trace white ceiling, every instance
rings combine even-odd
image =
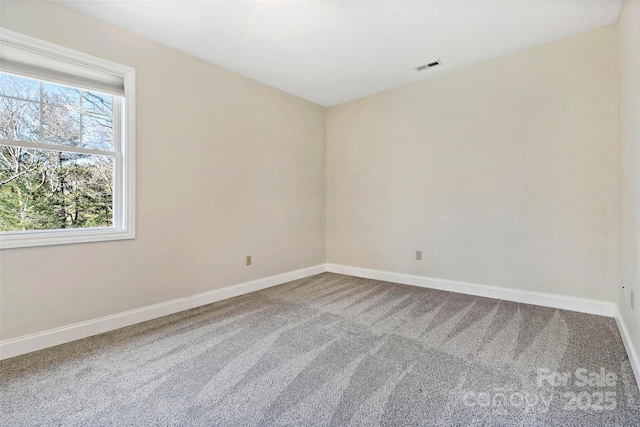
[[[62,1],[58,3],[235,72],[325,106],[331,106],[407,84],[612,23],[617,21],[622,0],[587,0],[435,1],[249,1],[218,2],[214,1]],[[443,64],[421,72],[413,71],[414,67],[439,59]]]

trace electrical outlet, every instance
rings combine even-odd
[[[249,256],[246,256],[246,266],[248,266],[252,265],[252,259],[251,255],[247,255]]]
[[[630,303],[632,311],[634,311],[634,292],[632,289],[630,292]]]
[[[422,260],[422,251],[416,251],[415,254],[415,259],[418,260]]]

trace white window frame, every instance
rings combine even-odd
[[[113,223],[111,227],[44,230],[34,230],[10,232],[0,232],[0,249],[118,240],[135,238],[135,72],[134,68],[103,59],[4,29],[0,27],[0,53],[3,46],[41,56],[43,66],[48,68],[54,76],[58,68],[68,68],[61,71],[68,74],[70,70],[77,79],[105,80],[105,84],[112,83],[104,76],[117,77],[123,81],[124,91],[122,110],[119,115],[114,103],[114,120],[120,120],[120,135],[114,135],[114,147],[115,155],[120,157],[114,172]],[[56,150],[56,145],[36,142],[1,140],[3,145],[8,145],[49,150]],[[72,148],[64,146],[61,151],[70,151],[104,155],[103,151],[76,147]],[[66,83],[52,79],[53,83]]]

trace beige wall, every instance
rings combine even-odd
[[[610,26],[424,81],[328,109],[328,262],[347,265],[593,299],[613,301],[616,277],[617,220],[616,215],[616,113],[617,109],[616,26]],[[414,261],[414,250],[423,250],[423,261]]]
[[[620,279],[626,282],[627,293],[618,285],[617,305],[629,332],[636,351],[640,355],[640,281],[640,78],[640,3],[627,1],[623,5],[619,20],[619,50],[620,64],[619,97],[619,227],[620,244],[619,248],[620,266]],[[630,290],[635,292],[635,312],[630,309]]]
[[[3,2],[0,25],[6,28],[133,67],[137,69],[137,239],[125,241],[4,250],[0,254],[1,339],[7,339],[78,322],[325,262],[325,145],[326,109],[50,3]],[[244,256],[252,254],[254,266],[244,267]]]
[[[321,107],[50,3],[3,2],[0,26],[137,68],[137,239],[129,241],[4,250],[0,254],[0,338],[8,339],[325,262],[342,264],[522,289],[613,301],[617,279],[616,152],[617,124],[617,26],[607,27],[462,70],[326,110]],[[627,159],[640,152],[637,142],[638,128],[629,132],[639,99],[624,95],[630,86],[638,93],[637,39],[627,34],[639,24],[626,5],[626,26],[622,25],[623,64],[621,134],[621,159],[630,161],[619,176],[637,178],[640,165]],[[638,223],[625,218],[637,218],[638,186],[635,180],[621,203],[624,234]],[[624,272],[638,291],[638,266],[627,262]],[[254,266],[244,267],[244,255],[253,254]],[[640,241],[620,239],[638,252]],[[414,261],[414,250],[423,250],[423,262]],[[625,84],[624,74],[637,77]]]

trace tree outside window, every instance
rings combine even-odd
[[[114,109],[123,101],[120,97],[0,72],[0,232],[16,231],[111,227],[114,222],[114,179],[117,157],[118,121],[114,119]]]

